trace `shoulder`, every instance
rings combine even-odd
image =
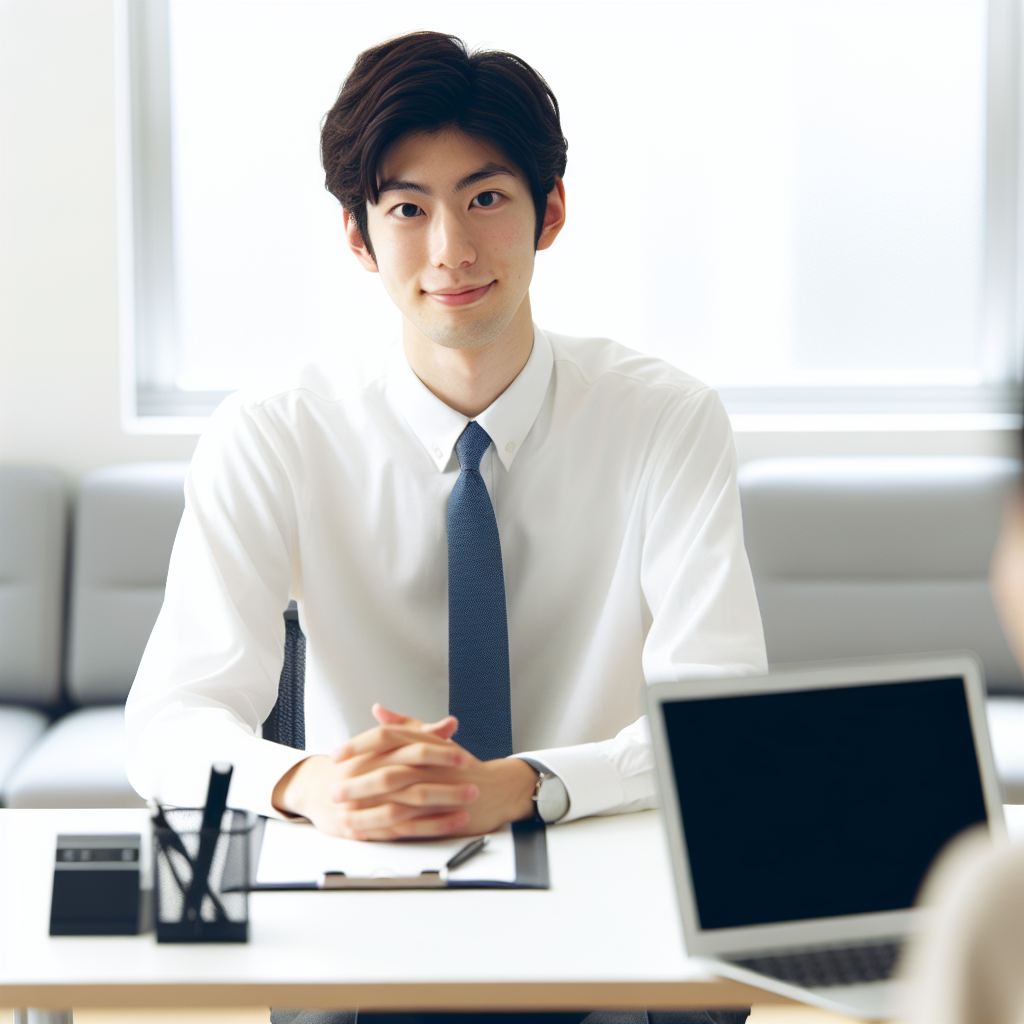
[[[552,346],[557,389],[568,399],[570,394],[608,408],[616,420],[644,409],[645,417],[652,415],[661,420],[668,418],[711,418],[727,423],[727,416],[716,391],[698,379],[662,359],[641,353],[606,338],[581,338],[545,332]]]
[[[267,371],[259,382],[229,396],[214,413],[210,426],[222,429],[239,428],[244,424],[256,427],[290,429],[311,414],[330,409],[340,412],[352,411],[382,390],[387,376],[387,355],[373,353],[361,359],[310,362],[297,367]]]
[[[638,352],[607,338],[583,338],[545,332],[551,344],[555,366],[561,371],[567,371],[577,377],[585,387],[606,386],[634,390],[656,390],[674,394],[681,398],[714,393],[707,385],[664,360]]]

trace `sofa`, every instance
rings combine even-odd
[[[996,761],[1008,801],[1024,803],[1024,681],[1003,638],[987,589],[987,573],[1006,491],[1017,479],[1020,465],[1008,459],[764,459],[740,467],[740,487],[746,539],[771,663],[970,648],[984,661]],[[140,806],[125,776],[123,704],[161,603],[171,548],[183,507],[184,463],[150,463],[106,467],[83,476],[78,487],[67,559],[67,508],[62,481],[51,469],[0,467],[0,802],[9,807]]]
[[[989,562],[999,530],[1006,491],[1018,480],[1021,465],[1010,458],[791,458],[758,460],[740,467],[739,479],[746,545],[754,577],[770,664],[837,658],[902,654],[967,648],[982,658],[989,695],[989,717],[997,766],[1008,802],[1024,803],[1024,680],[1004,637],[988,589]]]
[[[123,706],[161,605],[171,549],[184,506],[183,484],[187,463],[148,463],[105,467],[82,476],[76,500],[69,566],[66,631],[62,630],[61,597],[55,622],[33,622],[33,628],[51,632],[59,670],[62,632],[66,639],[62,674],[56,670],[49,686],[17,690],[21,700],[55,719],[0,778],[0,800],[8,807],[130,807],[144,804],[128,783],[124,765],[125,740]],[[19,643],[13,632],[21,627],[5,618],[0,623],[0,653]],[[23,489],[18,472],[5,468],[0,487],[5,494]],[[0,561],[19,541],[0,527]],[[6,711],[7,691],[0,690]]]

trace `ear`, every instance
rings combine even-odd
[[[564,183],[561,178],[557,178],[554,187],[548,195],[541,234],[536,245],[538,251],[550,247],[564,225],[566,217],[566,203]]]
[[[344,228],[348,245],[350,249],[362,266],[368,271],[374,273],[379,272],[375,259],[367,246],[357,225],[355,218],[348,209],[343,209],[343,216]]]

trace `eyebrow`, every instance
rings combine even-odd
[[[492,177],[504,175],[516,178],[515,174],[510,168],[497,163],[491,162],[461,179],[454,188],[457,193],[482,180]]]
[[[491,162],[462,178],[455,186],[455,193],[461,192],[472,185],[488,178],[504,175],[515,178],[516,174],[509,168],[497,163]],[[378,191],[380,195],[389,191],[407,191],[427,195],[432,195],[431,190],[421,184],[409,180],[399,179],[390,179],[380,184]]]

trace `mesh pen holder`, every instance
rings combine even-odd
[[[167,809],[164,817],[169,828],[153,823],[156,929],[158,942],[246,942],[248,937],[248,891],[252,834],[259,819],[256,814],[228,809],[222,817],[220,831],[202,830],[203,811],[199,809]],[[210,858],[206,886],[195,882],[197,865],[201,871],[204,858]]]

